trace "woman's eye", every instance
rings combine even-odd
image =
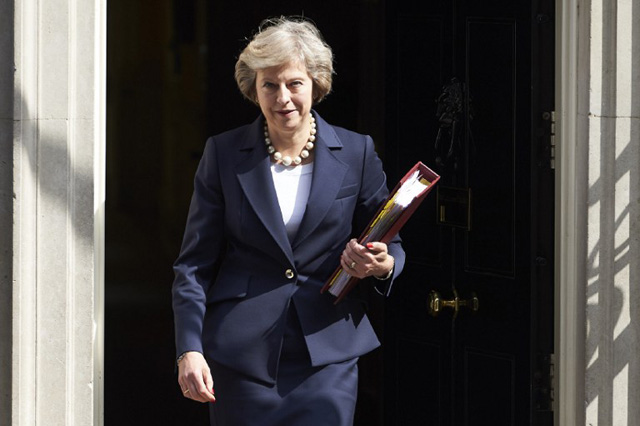
[[[264,88],[273,88],[274,86],[274,84],[269,82],[264,82],[263,85]]]

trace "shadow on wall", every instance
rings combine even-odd
[[[589,148],[590,171],[588,199],[588,238],[587,291],[586,414],[588,423],[627,425],[640,425],[640,407],[637,403],[640,399],[640,316],[640,77],[640,3],[628,2],[629,10],[623,10],[619,4],[603,2],[602,71],[600,112],[590,111],[589,124],[591,129],[600,127],[600,142],[598,147],[593,140]],[[591,111],[598,100],[590,99]],[[631,55],[622,52],[629,48]]]
[[[10,104],[10,108],[0,107],[0,136],[3,140],[0,156],[0,198],[6,201],[0,202],[0,243],[3,253],[0,266],[2,276],[0,288],[0,359],[3,366],[0,376],[2,395],[0,406],[0,424],[10,424],[12,419],[49,412],[56,416],[61,412],[58,408],[76,396],[74,389],[91,385],[92,375],[90,369],[100,365],[100,354],[88,359],[85,354],[92,353],[98,340],[93,323],[100,313],[101,294],[95,294],[95,222],[102,206],[94,206],[95,125],[91,112],[67,114],[80,100],[71,96],[61,101],[54,97],[47,102],[39,98],[31,79],[21,79],[15,88],[13,75],[9,78],[0,78],[3,84],[1,97]],[[76,403],[91,404],[94,393],[86,393]],[[24,74],[10,61],[11,73]],[[65,379],[69,370],[78,373]],[[3,423],[6,414],[10,420]]]

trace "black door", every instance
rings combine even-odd
[[[388,4],[388,57],[386,167],[394,181],[420,159],[443,176],[434,190],[401,232],[408,255],[406,268],[387,304],[385,327],[385,425],[551,425],[549,374],[549,359],[553,349],[553,161],[552,154],[554,26],[553,0],[449,0],[414,2],[402,0]]]

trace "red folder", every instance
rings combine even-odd
[[[396,235],[418,207],[440,178],[441,177],[421,162],[417,162],[398,183],[367,226],[358,240],[360,244],[364,245],[369,242],[378,241],[387,243]],[[328,291],[336,296],[335,304],[341,301],[351,290],[360,279],[350,276],[340,265],[321,289],[321,293]],[[410,198],[409,204],[398,203],[402,193],[406,193],[406,186],[416,182],[416,178],[420,183],[413,189],[420,192]]]

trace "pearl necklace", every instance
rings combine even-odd
[[[310,135],[307,142],[301,151],[300,154],[292,159],[290,156],[283,156],[280,152],[276,151],[269,137],[267,121],[265,119],[264,128],[265,144],[266,144],[268,153],[273,156],[274,160],[277,162],[281,161],[284,166],[289,166],[293,164],[295,166],[300,165],[302,161],[310,155],[310,151],[314,148],[314,144],[316,131],[316,126],[315,119],[312,114],[309,114],[311,124]]]

